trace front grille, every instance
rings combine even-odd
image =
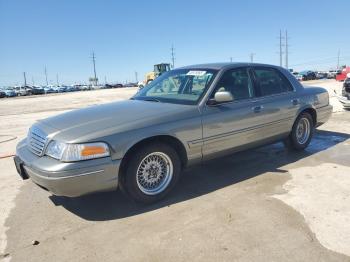
[[[39,129],[35,127],[32,127],[29,131],[28,133],[27,142],[29,149],[35,154],[39,156],[42,156],[44,153],[45,148],[47,140],[47,137],[45,133]]]

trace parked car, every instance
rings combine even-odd
[[[50,86],[45,87],[43,88],[45,93],[45,94],[56,93],[56,89],[55,91],[54,87]]]
[[[18,86],[14,88],[14,92],[15,91],[17,96],[24,96],[31,95],[31,88],[27,86]]]
[[[106,86],[109,88],[122,88],[123,86],[123,84],[118,84],[120,83],[116,84],[107,84]]]
[[[297,81],[298,80],[299,81],[303,81],[303,75],[299,74],[296,76]]]
[[[335,79],[337,74],[338,74],[338,71],[336,70],[329,70],[327,73],[327,78],[330,79]]]
[[[67,86],[66,88],[66,92],[74,92],[78,91],[77,87],[73,86]]]
[[[81,91],[81,86],[79,85],[75,85],[73,86],[75,90],[76,91]]]
[[[328,73],[326,72],[318,71],[316,74],[316,79],[327,79],[328,77]]]
[[[6,97],[16,97],[17,96],[16,92],[12,89],[10,88],[8,88],[4,90]]]
[[[299,81],[302,81],[302,74],[301,76],[298,72],[294,72],[292,73],[295,78]]]
[[[122,88],[125,86],[123,84],[119,83],[118,83],[114,85],[114,88]]]
[[[348,77],[347,76],[350,72],[350,67],[346,67],[344,68],[337,73],[336,78],[337,81],[346,81],[344,80]]]
[[[6,97],[6,93],[2,90],[0,90],[0,98],[5,98]]]
[[[346,79],[343,84],[342,95],[348,97],[350,100],[350,78],[346,78]],[[350,74],[349,75],[350,77]]]
[[[38,95],[45,94],[45,91],[43,87],[32,87],[31,92],[33,95]]]
[[[89,86],[85,85],[80,85],[79,88],[81,91],[87,91],[91,89]]]
[[[124,87],[137,87],[138,85],[138,83],[128,83],[124,84]]]
[[[344,108],[349,109],[350,109],[350,74],[348,74],[348,76],[345,80],[343,84],[342,92],[342,96],[340,98],[339,96],[339,101],[343,104]]]
[[[29,129],[28,136],[17,145],[15,163],[18,171],[22,178],[31,180],[54,194],[73,197],[100,191],[113,190],[118,187],[136,201],[147,203],[152,203],[164,197],[175,186],[183,169],[194,164],[242,150],[280,141],[284,141],[287,147],[294,150],[303,150],[308,146],[312,138],[314,129],[328,120],[332,112],[327,90],[319,87],[304,87],[285,69],[276,66],[246,63],[222,63],[190,66],[166,72],[142,89],[129,100],[90,107],[69,112],[38,121]]]
[[[67,87],[65,86],[58,86],[57,88],[57,92],[61,93],[66,92],[67,92]]]
[[[302,79],[302,81],[315,80],[317,78],[315,72],[311,71],[303,71],[298,74],[301,75]]]
[[[104,86],[100,85],[93,85],[89,88],[92,90],[96,90],[103,89]]]

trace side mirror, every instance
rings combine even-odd
[[[228,102],[232,102],[234,99],[231,93],[227,91],[217,91],[214,96],[214,101],[216,104]]]

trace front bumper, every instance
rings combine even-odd
[[[20,166],[19,171],[24,171],[24,177],[27,175],[34,183],[56,195],[62,196],[75,197],[85,195],[90,193],[115,190],[118,185],[118,173],[121,160],[113,160],[109,157],[91,160],[69,163],[63,163],[47,156],[39,157],[32,153],[27,147],[25,141],[22,141],[17,145],[16,156],[17,167]]]
[[[347,97],[338,97],[338,99],[342,104],[344,108],[350,108],[350,99]]]

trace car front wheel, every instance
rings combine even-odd
[[[132,197],[135,201],[145,203],[153,203],[163,198],[176,184],[180,175],[181,169],[181,163],[178,155],[173,148],[165,144],[159,143],[151,144],[139,148],[132,156],[127,166],[125,181],[125,185],[123,185],[127,194]]]
[[[312,138],[314,130],[314,126],[312,117],[309,113],[305,112],[299,115],[294,124],[291,132],[289,136],[284,142],[287,148],[295,150],[302,150],[306,148],[309,144]]]

